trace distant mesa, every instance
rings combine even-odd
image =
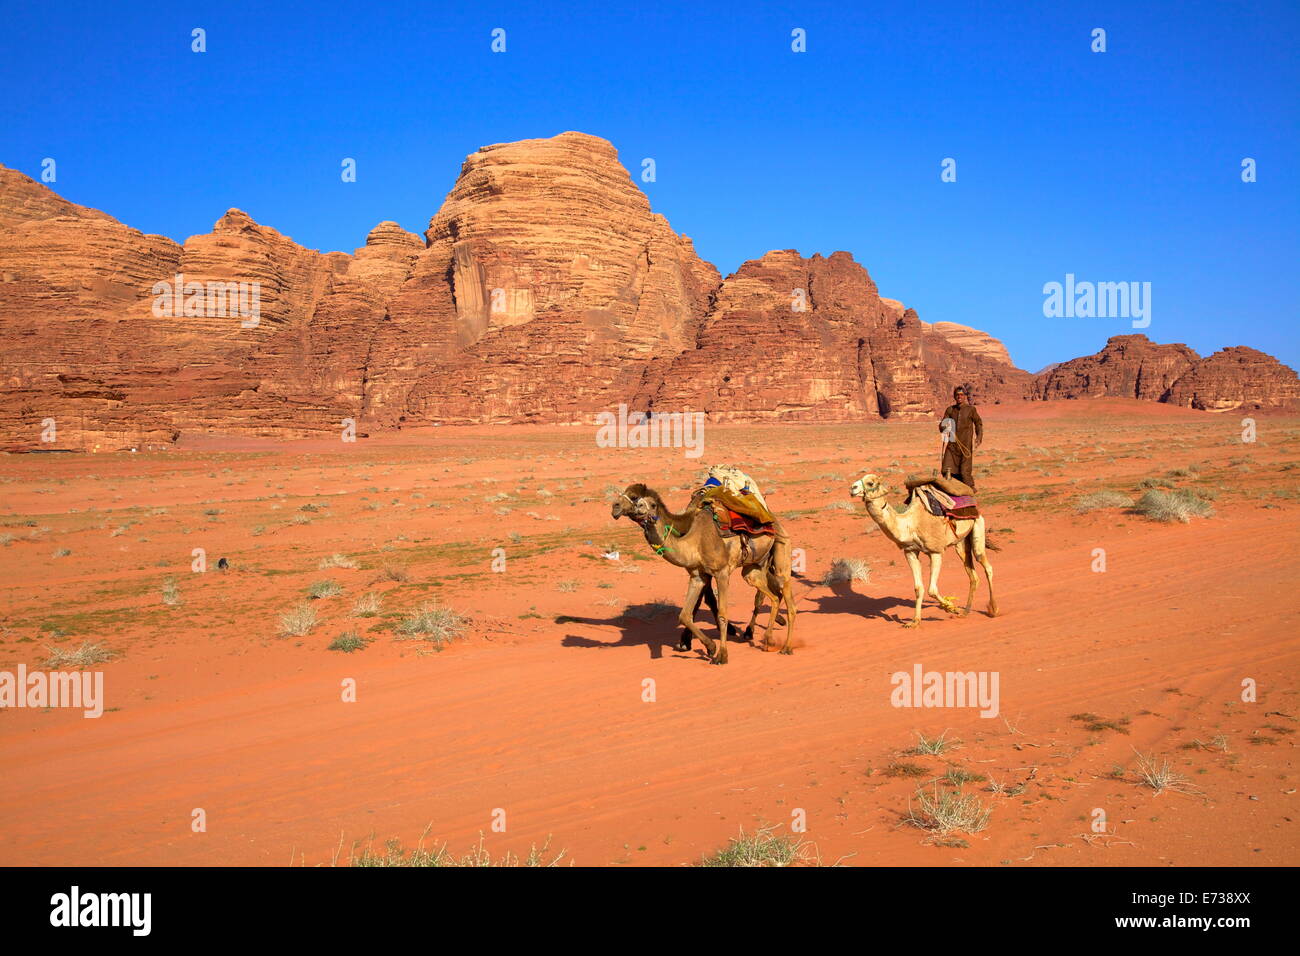
[[[130,228],[102,212],[77,205],[15,170],[0,167],[0,446],[27,447],[38,441],[44,419],[56,420],[59,447],[117,448],[170,442],[187,432],[298,436],[341,430],[344,418],[370,430],[425,424],[590,422],[595,412],[618,407],[706,411],[714,421],[855,421],[932,416],[946,405],[954,383],[968,384],[980,403],[1119,395],[1213,411],[1300,405],[1295,372],[1265,354],[1239,346],[1203,359],[1183,345],[1156,345],[1140,335],[1114,336],[1100,352],[1032,373],[1016,368],[1003,344],[985,332],[952,322],[925,323],[901,301],[881,297],[867,270],[847,252],[805,257],[794,250],[771,251],[724,278],[650,204],[604,139],[571,131],[554,137],[486,146],[471,154],[423,236],[381,220],[353,253],[311,251],[233,207],[207,232],[179,243]],[[154,288],[183,278],[186,308],[159,315]],[[238,282],[257,287],[256,321],[230,310]]]

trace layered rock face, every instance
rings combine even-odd
[[[886,308],[867,272],[846,253],[805,259],[792,250],[774,252],[745,264],[722,284],[713,306],[689,348],[655,365],[633,399],[633,407],[647,407],[659,412],[704,411],[717,421],[740,419],[837,420],[880,416],[883,383],[895,393],[899,402],[924,402],[925,382],[923,373],[915,378],[916,387],[909,391],[903,368],[897,384],[876,359],[876,344],[893,358],[910,360],[913,368],[920,368],[919,342],[892,335],[892,328],[904,319]]]
[[[1182,344],[1158,345],[1139,333],[1112,337],[1100,352],[1046,368],[1037,377],[1036,397],[1044,399],[1068,399],[1113,396],[1159,401],[1210,411],[1281,409],[1300,407],[1300,384],[1296,372],[1265,353],[1243,346],[1226,348],[1204,359]]]
[[[881,298],[871,276],[845,252],[807,258],[786,249],[746,263],[725,281],[650,205],[605,140],[574,132],[553,138],[487,146],[472,154],[423,237],[382,221],[352,254],[310,251],[235,208],[183,244],[132,229],[101,212],[68,202],[22,174],[0,166],[0,447],[36,447],[51,418],[58,429],[55,447],[112,448],[173,441],[179,434],[205,431],[289,436],[336,431],[350,418],[361,428],[440,422],[592,422],[594,413],[617,408],[708,412],[714,420],[825,421],[930,416],[947,405],[953,385],[968,385],[977,403],[1106,395],[1173,401],[1206,409],[1283,406],[1296,400],[1295,373],[1259,352],[1231,348],[1203,361],[1186,346],[1157,346],[1140,335],[1115,337],[1100,354],[1049,368],[1036,378],[1014,366],[1001,342],[955,322],[927,325],[899,301]]]
[[[695,347],[652,367],[634,401],[635,407],[649,407],[659,412],[706,411],[714,420],[761,420],[820,421],[929,416],[946,405],[954,385],[966,383],[980,402],[1025,398],[1032,390],[1032,376],[1001,359],[1006,350],[985,334],[954,325],[982,343],[981,351],[971,351],[944,334],[924,326],[915,313],[896,300],[882,298],[867,271],[846,252],[808,258],[786,249],[749,262],[722,283],[713,307],[700,326]]]
[[[0,334],[7,345],[0,359],[0,444],[39,447],[44,423],[54,420],[57,447],[110,448],[172,442],[182,430],[294,435],[341,427],[343,417],[360,415],[371,342],[386,314],[386,301],[402,283],[424,242],[390,223],[381,224],[356,256],[309,251],[238,210],[229,210],[207,234],[191,237],[183,245],[131,229],[102,213],[67,203],[21,174],[0,167]]]
[[[670,356],[690,346],[720,279],[716,269],[697,256],[689,239],[676,234],[633,183],[609,142],[577,132],[551,138],[488,146],[467,157],[456,184],[426,232],[427,246],[392,306],[392,322],[380,339],[371,413],[384,425],[407,421],[470,422],[590,422],[592,412],[626,401],[655,357]]]
[[[1094,355],[1074,359],[1049,368],[1039,375],[1036,396],[1048,400],[1113,396],[1158,401],[1163,400],[1170,387],[1201,358],[1196,352],[1182,344],[1157,345],[1139,333],[1111,337],[1104,348]]]
[[[1295,372],[1269,355],[1248,347],[1238,346],[1224,349],[1197,363],[1173,384],[1164,400],[1174,404],[1215,412],[1300,407],[1300,380]]]
[[[182,248],[166,237],[141,234],[98,211],[68,203],[22,174],[0,167],[0,396],[0,444],[36,445],[42,433],[55,435],[59,447],[76,446],[87,428],[118,445],[144,440],[170,442],[175,436],[168,417],[132,402],[131,386],[140,380],[138,370],[123,368],[141,360],[146,367],[154,361],[147,330],[135,328],[136,335],[123,335],[123,325],[156,278],[177,270]]]
[[[922,323],[923,330],[929,333],[933,333],[960,349],[979,357],[986,358],[996,363],[1014,367],[1010,355],[1003,343],[985,332],[961,324],[950,322]]]

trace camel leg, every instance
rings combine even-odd
[[[728,662],[727,643],[728,592],[730,575],[729,569],[714,578],[719,608],[719,640],[716,651],[712,658],[712,664],[723,665]]]
[[[938,584],[942,562],[943,552],[930,554],[930,570],[929,595],[937,601],[945,612],[952,614],[958,613],[958,608],[952,599],[939,594]]]
[[[922,578],[922,572],[919,554],[913,551],[906,551],[905,556],[913,576],[915,595],[915,616],[911,622],[905,622],[904,626],[914,628],[919,626],[921,622],[921,610],[925,593]]]
[[[974,559],[983,567],[990,594],[987,613],[991,617],[997,616],[998,610],[993,588],[993,569],[987,557],[985,544],[986,538],[986,527],[981,519],[972,530],[971,541]],[[971,571],[972,577],[975,573],[973,567]]]
[[[742,639],[746,641],[752,641],[755,627],[764,596],[763,592],[755,586],[755,591],[753,607],[751,617],[743,633]]]
[[[767,573],[757,566],[752,566],[742,571],[742,578],[755,590],[754,601],[751,618],[743,633],[743,640],[752,640],[753,634],[757,620],[764,598],[768,599],[775,613],[775,597],[765,585]],[[769,620],[768,633],[764,643],[768,643],[770,639],[771,624]]]
[[[978,586],[978,578],[975,570],[974,547],[972,536],[959,540],[956,545],[964,569],[968,575],[969,585],[967,602],[962,612],[963,616],[969,615]]]
[[[718,604],[715,594],[711,575],[704,574],[705,585],[701,593],[701,597],[696,602],[694,611],[698,612],[701,603],[706,603],[716,622],[718,618]],[[733,622],[729,627],[729,636],[736,637],[738,632]],[[683,641],[687,646],[679,649],[689,650],[690,636],[684,632]]]
[[[793,634],[796,612],[794,604],[793,585],[788,577],[781,581],[781,597],[786,609],[787,630],[785,642],[780,653],[789,655],[794,653],[791,645]],[[773,617],[775,617],[775,602],[773,608]],[[769,621],[769,635],[771,628],[771,621]]]
[[[689,580],[688,589],[679,618],[679,622],[684,629],[687,635],[697,638],[703,643],[710,657],[715,653],[715,642],[702,632],[694,622],[694,610],[698,605],[701,591],[707,584],[702,576],[692,574]],[[689,649],[689,637],[683,637],[683,643],[685,647],[678,645],[677,649]]]

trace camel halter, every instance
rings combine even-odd
[[[667,533],[660,532],[663,542],[657,546],[650,538],[650,528],[660,522],[660,516],[656,510],[651,518],[641,519],[633,515],[628,515],[629,518],[642,527],[643,534],[655,553],[661,557],[666,550],[672,550],[668,543],[668,537],[674,534],[681,538],[682,533],[676,530],[670,522],[664,522]],[[620,496],[636,507],[636,502],[624,493],[620,493]]]

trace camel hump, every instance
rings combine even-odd
[[[938,488],[950,496],[975,497],[975,491],[963,482],[955,478],[933,474],[929,476],[909,476],[904,483],[909,490],[926,485],[932,485]]]

